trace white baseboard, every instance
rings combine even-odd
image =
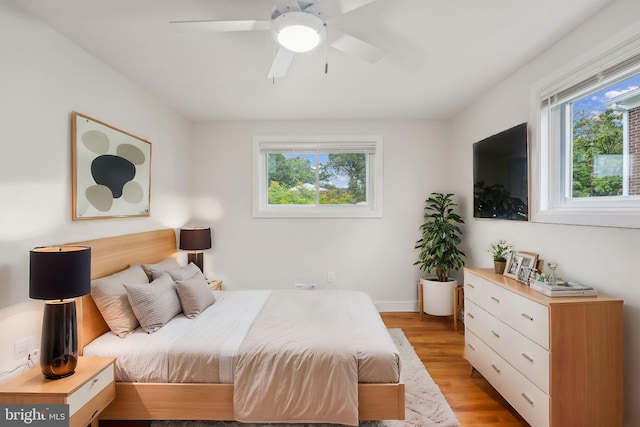
[[[379,312],[419,312],[419,305],[417,300],[412,301],[375,301],[375,304]]]

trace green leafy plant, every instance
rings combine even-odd
[[[422,232],[422,238],[417,241],[415,248],[420,250],[419,258],[413,265],[419,265],[422,272],[434,272],[439,282],[447,282],[449,270],[461,268],[464,264],[463,258],[465,254],[456,247],[461,243],[462,231],[458,224],[464,223],[461,217],[454,212],[454,207],[458,205],[452,201],[453,194],[431,193],[430,197],[425,202],[424,223],[419,227]]]
[[[506,240],[499,240],[491,243],[488,249],[488,252],[492,257],[494,261],[502,261],[502,262],[506,261],[506,256],[511,250],[514,246],[507,244]]]

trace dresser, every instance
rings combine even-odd
[[[493,269],[465,268],[464,282],[465,356],[475,370],[482,374],[492,385],[533,427],[602,426],[614,427],[623,425],[623,300],[600,295],[593,297],[547,297],[512,279],[494,273]]]

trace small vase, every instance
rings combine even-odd
[[[494,260],[494,270],[496,274],[503,274],[506,267],[506,261],[500,261]]]
[[[547,274],[547,282],[552,286],[556,286],[557,284],[558,279],[557,272],[556,270],[558,265],[554,263],[548,263],[548,266],[549,270]]]

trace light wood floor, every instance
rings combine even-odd
[[[452,318],[425,315],[423,320],[419,320],[419,313],[381,313],[383,320],[388,328],[401,328],[413,346],[417,354],[442,392],[455,413],[462,427],[494,426],[507,427],[516,427],[529,426],[489,384],[477,371],[470,377],[470,364],[463,358],[464,340],[464,325],[460,325],[458,332],[454,331]],[[100,427],[147,427],[150,423],[146,421],[131,422],[115,421],[100,421]]]
[[[491,386],[477,371],[470,377],[470,365],[463,357],[464,343],[464,325],[460,325],[457,333],[453,328],[452,318],[425,315],[423,321],[419,320],[419,313],[381,313],[383,320],[388,328],[401,328],[413,346],[417,354],[451,406],[462,427],[493,426],[508,427],[519,426],[529,426]]]

